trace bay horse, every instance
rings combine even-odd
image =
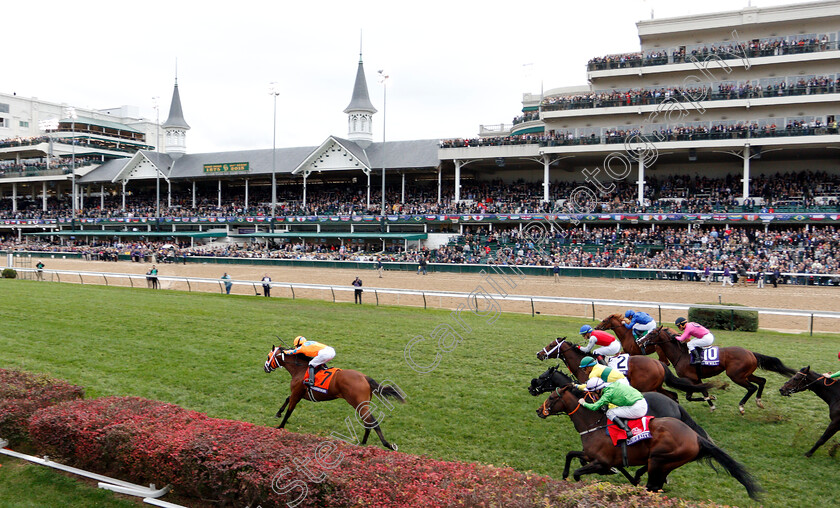
[[[809,365],[799,371],[780,388],[781,395],[786,396],[809,389],[829,405],[830,423],[823,434],[809,451],[805,453],[805,457],[811,457],[815,451],[840,430],[840,383],[837,383],[837,379],[831,379],[823,375],[811,372]]]
[[[647,415],[657,417],[672,417],[682,421],[701,436],[707,439],[712,440],[705,430],[696,423],[682,406],[670,398],[658,392],[641,392],[648,404],[648,411]],[[551,367],[537,378],[532,379],[529,388],[529,393],[533,396],[548,392],[563,386],[574,383],[573,379],[559,370],[559,366]]]
[[[724,372],[735,383],[748,391],[739,403],[739,413],[745,414],[745,404],[754,393],[756,393],[756,403],[759,408],[764,408],[761,397],[767,379],[755,375],[754,371],[759,368],[790,376],[796,372],[783,364],[778,358],[759,354],[740,347],[719,347],[719,366],[710,366],[690,365],[690,358],[686,344],[676,340],[675,332],[661,325],[650,332],[642,342],[642,346],[655,345],[661,347],[673,364],[678,375],[700,385],[701,379],[713,377]],[[687,395],[687,400],[693,401],[706,400],[712,412],[717,408],[707,390],[702,389],[703,399],[692,398]]]
[[[646,469],[648,476],[646,488],[652,491],[661,490],[670,472],[687,463],[701,459],[716,461],[732,476],[745,487],[750,498],[757,499],[762,489],[747,470],[724,451],[709,440],[699,435],[680,420],[668,417],[651,419],[649,426],[651,438],[627,447],[628,464],[632,466],[644,466],[635,473],[637,482]],[[613,445],[611,439],[603,430],[608,425],[605,414],[584,408],[578,401],[585,394],[570,384],[554,391],[536,412],[539,417],[545,418],[551,415],[564,413],[569,416],[581,438],[583,449],[582,456],[588,463],[572,473],[577,482],[583,474],[609,474],[612,468],[623,465],[621,447]],[[568,478],[568,469],[563,472],[563,479]]]
[[[660,361],[667,365],[671,364],[661,348],[655,347],[649,351],[640,347],[633,335],[632,330],[624,326],[623,315],[616,313],[608,316],[593,328],[601,331],[612,330],[620,342],[624,352],[633,355],[648,355],[655,351]]]
[[[691,381],[678,378],[661,362],[655,359],[644,356],[629,356],[626,378],[631,386],[642,392],[656,391],[663,394],[675,401],[679,398],[676,393],[663,388],[663,383],[670,387],[691,393],[712,387],[704,384],[702,387]],[[547,346],[537,353],[537,359],[542,360],[549,358],[559,358],[565,363],[569,371],[582,383],[587,382],[587,375],[580,367],[581,360],[589,355],[580,350],[579,346],[569,342],[563,336],[551,342]]]
[[[334,374],[326,394],[307,389],[303,382],[310,359],[302,354],[287,355],[283,348],[273,346],[264,365],[265,372],[269,373],[282,366],[291,374],[290,394],[275,415],[278,419],[283,412],[288,407],[281,423],[277,428],[283,428],[297,404],[304,396],[313,402],[328,401],[343,397],[354,409],[360,421],[364,421],[365,432],[361,444],[366,444],[371,428],[375,431],[384,447],[396,451],[398,448],[396,444],[389,443],[384,437],[378,422],[372,414],[371,397],[374,392],[378,398],[386,397],[394,399],[401,403],[405,402],[405,395],[397,388],[389,384],[380,385],[372,378],[356,370],[342,369]],[[391,408],[389,402],[382,401]]]

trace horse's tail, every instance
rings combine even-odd
[[[781,360],[775,357],[768,356],[753,352],[754,355],[758,363],[758,367],[764,370],[772,371],[783,375],[790,376],[794,375],[797,371],[786,366],[781,361]]]
[[[395,399],[401,403],[405,403],[405,393],[397,386],[386,381],[385,383],[381,385],[369,376],[365,376],[365,377],[369,384],[372,394],[378,394],[383,397]]]
[[[755,500],[759,500],[759,493],[764,491],[753,476],[748,472],[744,466],[735,460],[723,450],[709,440],[702,437],[698,437],[698,441],[700,448],[700,455],[697,457],[706,461],[711,465],[712,458],[717,462],[734,478],[745,487],[748,493],[749,497]]]
[[[700,436],[712,442],[714,441],[711,438],[703,428],[697,424],[683,406],[678,404],[680,416],[680,420],[693,430]]]
[[[688,379],[676,376],[663,362],[664,375],[665,377],[664,381],[666,385],[672,388],[680,390],[689,393],[712,389],[713,385],[709,383],[694,384]]]

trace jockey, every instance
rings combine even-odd
[[[309,340],[302,336],[297,336],[293,343],[294,349],[282,351],[283,353],[291,355],[299,353],[311,358],[308,369],[309,379],[303,383],[311,387],[314,383],[314,372],[316,368],[327,363],[335,357],[336,353],[333,348],[317,342]]]
[[[629,382],[625,376],[618,370],[611,367],[602,365],[597,363],[593,357],[584,357],[580,363],[580,368],[588,375],[588,380],[599,379],[609,384],[617,383],[629,386]],[[576,388],[583,390],[585,389],[585,385],[579,383]]]
[[[604,331],[595,330],[589,325],[583,325],[580,329],[580,334],[589,341],[587,345],[580,348],[583,353],[589,353],[596,344],[601,347],[595,349],[594,354],[601,360],[607,356],[614,356],[620,352],[620,343],[614,336]]]
[[[637,342],[641,340],[652,330],[657,326],[656,321],[648,314],[644,312],[637,312],[633,310],[629,310],[625,312],[624,326],[627,328],[632,330]]]
[[[714,336],[704,327],[694,322],[689,322],[683,317],[678,317],[675,322],[676,326],[684,333],[675,338],[682,342],[690,337],[694,337],[686,343],[689,352],[691,364],[698,364],[702,359],[702,353],[698,353],[695,358],[694,350],[699,347],[703,348],[711,346],[714,341]]]
[[[584,407],[593,411],[598,410],[604,406],[608,406],[606,413],[607,417],[619,427],[626,432],[629,438],[631,436],[630,429],[625,420],[641,418],[646,415],[648,408],[647,402],[639,391],[631,386],[618,383],[607,384],[602,379],[596,378],[587,381],[585,390],[589,392],[601,392],[599,400],[593,403],[587,403],[582,397],[578,402]]]

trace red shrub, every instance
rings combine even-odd
[[[29,420],[29,433],[44,452],[63,457],[70,463],[140,483],[173,484],[177,493],[220,503],[268,507],[283,506],[297,499],[305,488],[308,494],[296,506],[369,506],[384,507],[434,506],[512,507],[561,506],[692,506],[687,503],[644,492],[637,488],[598,484],[596,488],[584,483],[572,484],[504,468],[464,463],[438,461],[370,446],[360,447],[328,439],[234,421],[217,419],[172,405],[138,398],[110,398],[67,402],[40,410]],[[331,448],[322,450],[321,460],[314,459],[319,445]]]
[[[37,410],[64,401],[83,398],[84,392],[82,387],[72,385],[64,381],[50,378],[44,375],[39,375],[13,370],[0,369],[0,437],[9,440],[11,447],[28,442],[26,423],[29,417]]]

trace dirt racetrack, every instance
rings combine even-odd
[[[762,290],[753,285],[722,288],[719,284],[707,285],[701,282],[654,281],[564,277],[556,284],[551,277],[527,276],[522,280],[516,279],[516,288],[504,287],[511,294],[684,303],[718,303],[736,303],[749,306],[827,311],[840,311],[840,287],[782,286],[774,288],[769,284]],[[197,277],[218,279],[226,270],[234,281],[259,281],[267,272],[274,282],[344,285],[348,291],[335,291],[335,301],[353,302],[353,294],[350,284],[357,275],[364,283],[364,304],[375,304],[377,296],[381,304],[424,306],[422,296],[388,295],[374,292],[376,288],[393,288],[471,292],[483,282],[480,274],[430,273],[426,276],[404,271],[385,271],[383,278],[378,278],[376,270],[368,270],[272,266],[204,264],[189,263],[185,264],[157,264],[162,289],[221,292],[221,285],[217,282],[186,285],[183,281],[166,281],[166,276]],[[63,259],[57,253],[54,258],[44,259],[45,269],[116,273],[145,274],[151,265],[147,263],[90,261]],[[810,318],[761,314],[759,327],[790,332],[808,332]],[[591,305],[550,304],[537,302],[534,309],[542,315],[580,316],[590,322],[593,311]],[[293,291],[296,298],[334,299],[330,290],[302,290],[298,288]],[[463,299],[427,297],[427,306],[435,308],[455,308]],[[252,295],[263,293],[260,284],[237,283],[233,287],[231,294]],[[531,303],[499,300],[504,312],[531,312]],[[840,322],[836,319],[814,318],[814,331],[835,331]],[[610,313],[626,309],[596,305],[595,314],[599,320]],[[681,311],[662,310],[661,318],[664,324],[672,324]],[[273,287],[271,297],[292,297],[292,291],[287,287]],[[126,278],[106,277],[109,285],[130,286]],[[103,277],[84,276],[82,280],[86,283],[105,284]],[[639,307],[658,319],[659,310]],[[134,278],[133,286],[146,287],[145,280]],[[79,276],[62,277],[67,282],[80,282]],[[484,281],[484,288],[495,296],[498,292]],[[45,280],[55,280],[54,275],[45,272]]]

